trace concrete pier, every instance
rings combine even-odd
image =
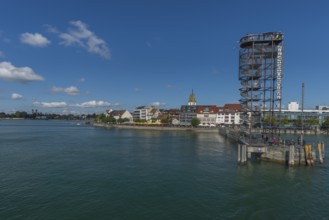
[[[261,158],[259,159],[266,161],[271,161],[275,162],[284,163],[292,166],[296,164],[306,164],[305,155],[304,150],[300,147],[302,146],[288,145],[275,145],[269,146],[265,145],[261,147],[248,146],[248,151],[247,149],[248,154],[252,154],[255,153],[259,154],[261,151]],[[315,158],[315,153],[314,156]]]
[[[245,164],[247,161],[247,149],[246,145],[242,144],[238,144],[238,163],[241,164]]]
[[[238,147],[238,162],[242,164],[251,159],[255,158],[260,160],[276,162],[281,163],[292,166],[297,165],[313,165],[317,163],[323,163],[325,154],[325,146],[323,141],[319,142],[318,147],[308,144],[304,146],[297,144],[293,143],[286,144],[280,140],[279,143],[266,142],[261,138],[254,137],[247,140],[242,139],[239,135],[240,131],[237,129],[219,129],[219,133],[235,141],[239,142]],[[247,155],[247,158],[244,160],[243,156]]]
[[[313,165],[318,162],[319,164],[323,163],[323,151],[322,144],[318,146],[321,146],[320,150],[317,150],[310,145],[305,145],[305,147],[298,145],[290,144],[292,145],[284,145],[280,144],[272,145],[255,145],[239,144],[238,157],[238,162],[242,164],[246,163],[248,159],[250,160],[255,158],[258,160],[269,161],[281,163],[291,166],[298,165]],[[247,158],[245,159],[246,154]]]

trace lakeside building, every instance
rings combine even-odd
[[[133,120],[137,120],[154,121],[158,121],[159,118],[162,114],[160,110],[155,108],[152,106],[139,106],[134,110],[132,114],[133,116]]]
[[[301,110],[299,105],[298,102],[289,102],[287,110],[281,110],[281,114],[280,115],[278,111],[275,112],[276,117],[281,117],[281,119],[285,119],[289,121],[291,126],[293,122],[300,121],[303,119],[305,125],[310,128],[311,127],[315,127],[322,124],[324,122],[329,118],[329,107],[327,106],[316,106],[314,110],[307,109]]]
[[[130,120],[128,121],[133,121],[133,117],[131,113],[129,111],[125,110],[114,110],[110,109],[108,110],[107,110],[105,114],[107,118],[108,117],[112,117],[116,119],[116,120],[120,119],[124,119],[126,118]]]
[[[196,98],[193,90],[189,97],[188,101],[188,105],[182,105],[180,111],[180,125],[191,125],[192,118],[198,118],[200,121],[200,126],[209,126],[230,125],[240,125],[240,120],[241,104],[226,104],[222,107],[218,107],[215,105],[196,105]]]
[[[140,106],[138,107],[134,110],[132,116],[133,114],[133,119],[136,120],[140,119],[141,120],[150,121],[152,118],[152,109],[154,108],[147,106]]]
[[[318,129],[325,121],[329,120],[329,108],[325,108],[328,106],[316,106],[315,109],[301,109],[298,102],[288,102],[287,109],[277,110],[273,110],[273,118],[279,123],[274,125],[274,129],[278,128],[278,127],[282,128],[291,129],[301,129],[302,123],[303,120],[303,129]],[[260,123],[255,123],[253,128],[260,127],[260,124],[263,123],[265,127],[268,127],[269,121],[268,116],[270,112],[269,110],[264,110],[262,114]]]
[[[159,109],[160,113],[158,117],[157,116],[157,120],[159,123],[163,119],[167,120],[169,124],[178,125],[179,125],[179,120],[180,110],[178,109],[167,109],[169,110],[163,109]]]
[[[200,120],[200,126],[208,126],[215,127],[216,125],[218,109],[218,107],[214,105],[198,105],[200,106],[196,106],[197,113],[196,117]]]
[[[318,110],[329,110],[329,106],[319,105],[318,107],[317,105],[315,109]]]
[[[187,126],[191,125],[191,123],[192,119],[197,117],[197,106],[186,105],[182,105],[180,111],[179,122],[180,120],[180,125],[184,125]]]
[[[240,118],[241,108],[241,104],[226,104],[222,107],[219,107],[217,117],[216,124],[221,125],[240,125]]]
[[[188,104],[189,105],[182,105],[180,109],[179,119],[180,123],[180,125],[188,126],[192,125],[191,124],[192,119],[197,117],[197,112],[196,99],[193,89],[192,92],[189,97]]]
[[[288,110],[290,111],[294,111],[299,109],[299,103],[297,102],[289,102],[288,105]]]

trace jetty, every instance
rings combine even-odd
[[[239,129],[225,128],[220,128],[219,131],[220,134],[227,137],[232,140],[237,142],[238,151],[237,162],[242,165],[247,163],[248,160],[260,160],[267,161],[276,162],[284,164],[291,166],[296,165],[311,165],[320,164],[324,163],[325,155],[325,143],[322,141],[317,142],[319,143],[308,144],[296,141],[288,140],[290,139],[285,140],[281,138],[278,140],[270,138],[264,135],[254,135],[252,139],[247,140],[241,137]]]

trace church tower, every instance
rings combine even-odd
[[[189,97],[188,104],[190,106],[196,106],[196,100],[195,95],[193,90],[192,88],[192,92]]]

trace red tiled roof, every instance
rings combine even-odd
[[[114,110],[110,112],[109,115],[113,117],[115,116],[119,116],[120,117],[124,114],[126,110]]]
[[[196,105],[197,111],[198,114],[202,114],[206,112],[208,113],[215,114],[218,112],[218,107],[214,105],[198,105],[197,107]]]
[[[241,104],[225,104],[223,108],[226,110],[228,110],[241,111]]]

